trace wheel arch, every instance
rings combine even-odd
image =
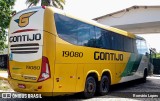
[[[112,82],[112,75],[110,70],[106,69],[105,68],[102,72],[101,78],[103,75],[109,76],[108,77],[110,81],[110,85]]]
[[[86,79],[88,76],[93,76],[94,77],[99,81],[101,78],[100,74],[95,70],[90,70],[92,71],[88,71],[86,75]]]
[[[99,73],[95,70],[92,70],[88,71],[86,75],[84,81],[85,79],[84,86],[87,79],[87,77],[91,76],[94,77],[94,78],[96,82],[97,85],[99,80],[100,81],[101,78]]]

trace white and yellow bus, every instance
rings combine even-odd
[[[77,18],[66,13],[64,11],[58,10],[52,7],[47,7],[44,6],[40,7],[35,7],[24,10],[19,12],[13,16],[10,23],[9,34],[9,82],[11,86],[14,90],[18,92],[33,93],[47,93],[48,96],[52,96],[62,94],[72,93],[83,92],[85,97],[93,97],[96,91],[101,95],[104,95],[108,93],[110,85],[116,84],[124,82],[141,78],[145,80],[147,75],[148,69],[148,64],[149,60],[146,54],[148,51],[145,40],[132,34],[125,31],[121,30],[111,27],[102,25],[94,21],[89,21]]]

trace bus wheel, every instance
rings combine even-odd
[[[110,82],[108,77],[104,75],[105,76],[102,76],[99,86],[98,90],[100,91],[98,91],[99,95],[103,95],[102,96],[107,94],[109,92]]]
[[[85,85],[84,96],[86,98],[90,98],[94,96],[96,89],[96,83],[95,79],[91,76],[90,76],[88,77],[87,77]]]

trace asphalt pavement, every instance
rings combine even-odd
[[[160,75],[153,75],[155,76],[147,77],[146,83],[143,83],[142,80],[136,80],[129,82],[115,85],[111,86],[111,88],[109,94],[104,96],[97,96],[97,95],[93,98],[88,99],[84,99],[80,96],[78,94],[66,96],[52,97],[47,97],[40,99],[2,99],[1,97],[0,101],[18,101],[39,100],[50,100],[55,101],[55,100],[59,101],[63,100],[64,101],[66,100],[71,101],[75,100],[92,101],[142,101],[160,101]]]

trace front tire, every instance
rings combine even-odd
[[[110,82],[108,77],[106,76],[102,76],[99,86],[98,91],[99,95],[103,95],[102,96],[107,94],[109,92]]]
[[[94,96],[96,91],[96,83],[95,79],[91,76],[87,77],[85,85],[85,88],[83,94],[84,92],[84,97],[86,98],[90,98]]]

